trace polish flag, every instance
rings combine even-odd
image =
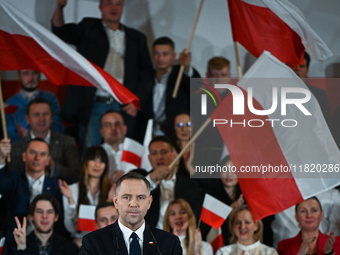
[[[142,145],[138,142],[134,140],[127,137],[124,138],[121,161],[121,166],[125,171],[127,173],[132,170],[141,167],[141,162],[144,151],[144,146]]]
[[[211,226],[216,229],[219,229],[222,225],[225,220],[232,210],[232,208],[215,198],[208,194],[206,194],[203,203],[202,212],[201,210],[200,220],[210,226]]]
[[[96,230],[95,223],[95,212],[96,206],[92,205],[85,205],[81,204],[79,207],[78,221],[77,226],[77,230],[82,231],[92,231]]]
[[[62,85],[69,84],[85,86],[93,86],[109,93],[121,104],[133,103],[139,109],[139,100],[136,96],[109,74],[99,67],[90,62],[48,30],[16,9],[6,1],[0,1],[0,70],[32,69],[42,71],[50,82],[56,85]]]
[[[230,18],[232,29],[233,40],[238,42],[246,48],[250,53],[256,57],[260,56],[264,50],[271,52],[277,58],[281,61],[295,67],[298,63],[303,63],[303,56],[305,48],[312,58],[319,60],[324,60],[332,55],[332,53],[320,38],[312,29],[299,9],[286,0],[228,0]]]
[[[339,175],[340,153],[332,137],[316,99],[312,94],[309,101],[300,105],[288,104],[286,114],[282,114],[282,99],[278,96],[276,101],[281,101],[276,110],[272,113],[264,115],[253,114],[248,108],[251,101],[255,110],[270,110],[273,104],[272,95],[275,87],[279,93],[283,94],[284,89],[308,89],[302,80],[288,67],[268,52],[264,52],[238,83],[238,87],[242,90],[246,104],[244,108],[244,115],[233,115],[233,109],[237,108],[233,103],[238,102],[234,94],[233,101],[231,92],[220,105],[209,118],[213,119],[227,119],[229,124],[221,125],[216,125],[227,147],[236,170],[242,192],[255,220],[280,212],[302,201],[339,185],[340,181]],[[304,94],[286,93],[287,100],[291,100],[295,97],[304,100]],[[252,88],[252,97],[249,103],[248,97],[249,88]],[[301,111],[304,107],[311,115],[306,115]],[[242,173],[239,171],[248,167],[249,172]]]
[[[2,254],[3,247],[5,242],[5,237],[2,237],[0,240],[0,255]]]
[[[213,228],[211,228],[206,238],[207,242],[209,242],[211,245],[213,249],[214,255],[217,251],[217,250],[223,246],[224,246],[224,242],[222,234],[222,232],[221,228],[217,229]]]
[[[149,119],[148,122],[145,134],[143,143],[144,149],[143,155],[141,161],[141,168],[142,168],[148,171],[152,169],[152,167],[148,157],[149,155],[149,145],[152,139],[153,123],[153,119]]]

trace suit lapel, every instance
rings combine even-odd
[[[145,227],[143,241],[143,254],[156,254],[157,248],[157,244],[158,246],[156,239],[155,241],[151,233],[151,229],[149,225],[145,223]]]
[[[30,193],[29,186],[27,178],[24,171],[23,173],[22,171],[21,176],[21,183],[22,187],[26,202],[27,202],[27,205],[31,204],[30,203]]]
[[[118,224],[118,219],[112,226],[112,239],[113,245],[115,248],[117,252],[118,250],[120,255],[121,254],[128,255],[128,254],[125,242],[123,237],[122,232],[119,227]]]

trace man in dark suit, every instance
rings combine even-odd
[[[51,157],[48,172],[49,176],[55,179],[61,179],[70,184],[79,181],[80,168],[78,152],[75,141],[72,137],[57,133],[51,131],[52,117],[52,113],[50,105],[48,101],[42,98],[35,98],[27,105],[26,114],[26,119],[31,129],[30,134],[20,139],[12,144],[11,159],[12,157],[9,167],[16,170],[25,171],[25,164],[21,159],[27,143],[31,139],[37,137],[45,140],[49,145],[49,152]]]
[[[142,175],[133,172],[123,176],[117,181],[116,188],[116,193],[113,198],[114,203],[119,213],[119,219],[113,224],[84,236],[80,253],[81,255],[85,255],[89,254],[93,255],[108,254],[139,255],[143,254],[152,255],[167,255],[165,254],[182,255],[182,249],[178,237],[168,232],[151,227],[145,223],[144,217],[152,202],[152,197],[150,194],[150,183]]]
[[[168,138],[164,136],[159,136],[153,138],[149,146],[149,159],[153,169],[149,173],[141,169],[136,171],[143,175],[145,175],[151,185],[153,200],[153,202],[145,218],[147,223],[160,229],[163,229],[163,223],[164,215],[170,201],[174,199],[181,198],[187,201],[190,205],[197,219],[199,219],[202,207],[202,195],[198,183],[186,177],[176,174],[177,170],[177,166],[171,169],[168,167],[176,156],[176,152]]]
[[[154,121],[154,135],[164,135],[160,128],[165,119],[169,117],[176,112],[181,111],[190,111],[190,78],[200,78],[199,74],[195,69],[191,67],[191,53],[185,50],[180,53],[179,61],[180,65],[174,65],[173,65],[176,57],[174,41],[167,37],[160,37],[154,41],[152,51],[152,57],[155,67],[155,85],[153,91],[153,111],[155,116]],[[185,66],[184,72],[180,84],[180,85],[176,99],[172,97],[173,91],[175,87],[180,67],[181,65]]]
[[[29,209],[29,216],[35,227],[33,232],[26,237],[26,228],[27,222],[25,216],[22,225],[16,217],[17,228],[13,232],[16,244],[11,247],[10,254],[17,255],[21,254],[26,255],[46,254],[55,255],[76,255],[78,252],[78,248],[75,243],[60,236],[54,233],[53,229],[54,223],[58,220],[59,206],[57,199],[50,194],[47,193],[36,196],[31,203]]]
[[[0,192],[6,204],[7,209],[6,222],[8,222],[6,229],[6,238],[4,250],[14,241],[13,235],[13,231],[16,225],[14,218],[16,215],[20,221],[28,215],[28,210],[30,202],[38,195],[44,193],[48,193],[56,197],[61,207],[58,221],[55,225],[55,232],[67,236],[67,232],[64,226],[64,213],[62,205],[62,196],[57,181],[50,178],[45,175],[45,167],[49,164],[50,158],[48,147],[48,144],[40,138],[35,138],[28,142],[22,155],[22,159],[25,163],[25,172],[20,173],[19,171],[8,169],[5,163],[6,161],[6,157],[10,154],[11,148],[10,139],[5,139],[1,140],[0,145]],[[33,226],[29,224],[27,232],[29,233],[33,230]]]
[[[140,99],[140,112],[131,103],[121,108],[125,122],[128,127],[128,132],[127,136],[136,140],[142,143],[146,125],[146,118],[153,118],[151,94],[154,81],[152,75],[152,65],[146,41],[146,36],[134,29],[127,27],[119,22],[123,11],[123,0],[101,0],[99,8],[102,15],[101,19],[93,18],[84,18],[80,23],[76,24],[72,23],[64,24],[63,9],[66,6],[67,0],[57,0],[57,5],[52,20],[52,31],[59,37],[66,42],[75,45],[79,53],[92,62],[105,70],[123,84]],[[93,87],[79,86],[69,86],[62,109],[62,118],[73,123],[79,124],[79,129],[85,129],[80,135],[86,132],[87,127],[89,130],[86,136],[86,147],[101,143],[100,128],[100,116],[108,110],[119,110],[120,106],[118,104],[110,94],[100,91]],[[79,141],[82,141],[81,136]],[[90,129],[94,130],[92,133]]]

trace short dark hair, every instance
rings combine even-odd
[[[316,196],[313,196],[313,197],[306,199],[299,203],[295,205],[295,213],[297,213],[298,207],[302,202],[313,199],[319,204],[321,211],[323,211],[321,204],[319,200]]]
[[[114,203],[111,201],[104,201],[106,202],[102,202],[97,205],[95,211],[95,219],[97,222],[97,211],[103,208],[106,208],[112,206],[115,208]]]
[[[150,195],[151,187],[150,182],[142,175],[136,172],[131,172],[124,175],[117,181],[116,186],[116,194],[118,194],[118,189],[123,181],[126,180],[141,180],[145,183]]]
[[[50,102],[44,98],[40,97],[36,97],[38,98],[35,98],[29,102],[26,108],[26,115],[29,115],[29,113],[31,105],[36,104],[48,104],[51,112],[52,113]]]
[[[59,213],[59,204],[57,199],[52,195],[48,193],[44,193],[36,196],[30,204],[29,207],[29,213],[30,215],[34,215],[34,210],[35,212],[36,205],[38,201],[49,201],[51,204],[54,210],[56,215],[60,214]]]
[[[30,139],[26,144],[24,152],[25,150],[26,152],[31,142],[35,141],[42,142],[46,144],[48,148],[48,154],[49,152],[49,146],[45,140],[41,138],[37,137]]]
[[[157,45],[167,45],[171,46],[174,51],[175,47],[173,40],[168,37],[164,36],[162,37],[160,37],[156,39],[153,43],[152,47],[155,47]]]
[[[124,126],[125,125],[123,116],[122,116],[120,112],[115,110],[109,110],[105,112],[101,117],[100,121],[100,125],[102,128],[102,120],[104,116],[111,113],[116,113],[118,114],[122,117],[123,121]]]
[[[169,137],[165,136],[156,136],[150,141],[149,146],[148,148],[150,149],[152,143],[161,141],[162,142],[168,143],[170,146],[172,151],[173,146],[172,142]]]
[[[304,58],[306,61],[306,67],[309,69],[311,59],[308,53],[306,52],[304,52]]]

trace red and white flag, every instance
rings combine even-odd
[[[306,19],[300,11],[287,0],[228,0],[230,19],[232,28],[233,40],[238,42],[246,48],[250,53],[256,57],[260,56],[264,50],[269,51],[282,62],[295,66],[303,61],[303,54],[305,49],[314,59],[323,60],[333,55],[326,45],[308,24]]]
[[[208,225],[214,227],[212,228],[218,229],[220,228],[227,217],[232,210],[233,209],[229,206],[223,203],[217,199],[208,194],[206,194],[204,199],[201,213],[200,218],[200,220]]]
[[[141,162],[145,147],[138,142],[134,140],[127,137],[124,138],[124,139],[122,151],[121,164],[121,168],[124,169],[125,173],[127,173],[131,170],[142,167],[141,166]]]
[[[56,85],[62,85],[69,84],[87,86],[94,86],[97,88],[110,93],[119,103],[124,104],[132,103],[139,109],[139,99],[123,85],[105,71],[87,60],[77,52],[48,30],[16,9],[6,1],[0,1],[0,70],[32,69],[42,71],[49,81]]]
[[[339,175],[340,153],[329,130],[317,101],[312,94],[309,101],[300,105],[288,104],[286,114],[282,114],[282,97],[279,109],[270,114],[260,115],[252,113],[249,109],[249,102],[247,93],[252,89],[252,97],[250,101],[255,110],[266,110],[271,109],[273,102],[272,98],[274,86],[282,96],[286,88],[295,89],[301,88],[309,90],[303,81],[288,67],[268,52],[264,52],[257,60],[238,83],[238,87],[242,89],[245,101],[248,102],[248,107],[244,107],[244,115],[233,115],[233,107],[232,92],[225,98],[221,106],[216,109],[210,117],[212,119],[228,119],[228,125],[216,125],[228,149],[239,178],[240,187],[255,220],[277,213],[308,198],[339,185],[340,181]],[[300,110],[304,107],[312,115],[306,115]],[[288,93],[286,96],[288,100],[292,100],[294,93]],[[248,166],[248,172],[240,173],[243,168],[244,172]],[[301,94],[297,96],[301,98]]]
[[[209,242],[211,245],[213,249],[214,254],[215,254],[217,250],[223,246],[224,246],[224,242],[222,234],[222,232],[221,228],[217,229],[213,228],[211,228],[206,238],[207,242]]]
[[[5,242],[5,237],[2,237],[0,240],[0,255],[2,254],[3,247]]]
[[[95,212],[96,206],[92,205],[85,205],[81,204],[79,207],[78,220],[77,226],[77,230],[82,231],[92,231],[96,230],[95,221]]]

